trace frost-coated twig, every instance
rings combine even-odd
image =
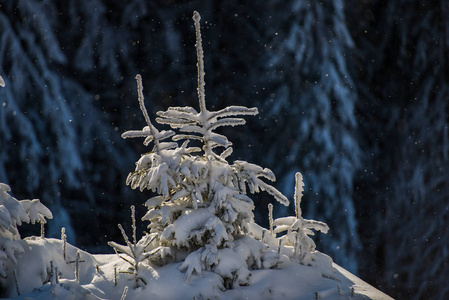
[[[54,286],[58,284],[59,284],[58,271],[58,267],[54,265],[54,263],[52,259],[50,262],[50,285],[52,286],[51,291],[51,292],[54,296]]]
[[[124,290],[120,299],[120,300],[124,300],[126,297],[127,292],[128,290],[128,286],[125,286]]]
[[[295,192],[294,196],[295,206],[296,218],[298,218],[303,215],[302,214],[300,204],[304,189],[304,185],[303,178],[302,174],[299,172],[297,172],[295,176],[296,181],[295,188]]]
[[[79,283],[79,269],[80,257],[80,253],[78,250],[77,253],[75,263],[75,278],[77,283]]]
[[[129,239],[125,231],[124,230],[123,226],[120,224],[118,224],[118,227],[127,245],[130,249],[133,257],[134,255],[135,257],[134,248],[132,247],[133,245],[129,240]]]
[[[15,283],[17,295],[19,296],[21,295],[19,286],[17,276],[16,270],[13,270],[13,275]]]
[[[55,266],[55,280],[56,284],[59,284],[59,270],[57,266]]]
[[[81,260],[80,257],[80,253],[81,252],[77,251],[76,257],[74,261],[69,261],[65,263],[70,264],[74,263],[75,265],[75,271],[74,269],[75,274],[75,278],[78,283],[79,283],[79,263],[85,262],[85,260]]]
[[[44,222],[40,221],[39,224],[40,222],[40,237],[43,238],[45,237],[45,231]]]
[[[51,285],[54,285],[56,283],[55,274],[55,270],[53,261],[51,259],[50,264],[50,281]]]
[[[67,245],[67,237],[65,233],[65,227],[62,227],[61,232],[61,239],[63,242],[63,255],[64,261],[68,262],[67,261],[67,257],[66,253]]]
[[[135,206],[133,205],[131,205],[131,215],[132,223],[133,239],[133,243],[135,247],[137,243],[136,234],[136,227],[135,210]]]
[[[158,131],[151,122],[147,111],[145,106],[143,93],[143,89],[142,78],[140,74],[137,74],[135,78],[136,78],[137,83],[138,99],[140,108],[144,116],[146,122],[150,130],[150,134],[153,136],[155,148],[156,152],[159,152],[159,138],[155,137],[158,135]],[[122,137],[125,137],[126,131]]]
[[[339,296],[344,296],[348,294],[343,291],[342,292],[340,285],[337,285],[337,289],[333,288],[330,288],[322,291],[316,292],[315,293],[315,299],[328,298],[329,298],[332,296],[338,297]],[[334,295],[337,294],[338,296]],[[353,287],[350,288],[353,289]],[[351,297],[352,299],[352,296]]]
[[[205,74],[204,69],[204,57],[202,45],[202,40],[201,36],[200,23],[201,15],[196,11],[193,12],[193,18],[195,26],[196,34],[196,40],[197,58],[198,80],[198,92],[200,111],[206,111],[205,98],[205,82],[204,78]]]
[[[273,204],[269,203],[268,205],[269,219],[270,232],[272,236],[274,234],[273,229]]]
[[[135,78],[137,82],[138,99],[139,105],[143,115],[146,122],[149,127],[151,133],[154,137],[154,127],[152,124],[145,106],[143,93],[143,89],[142,78],[140,74],[137,74]],[[155,147],[158,152],[159,144],[157,140],[158,139],[154,139]]]
[[[142,78],[140,74],[137,74],[135,78],[137,82],[138,99],[140,107],[141,110],[144,116],[146,122],[148,126],[152,126],[149,116],[144,103],[143,89]]]
[[[296,234],[295,237],[294,249],[293,256],[295,257],[299,257],[298,249],[299,247],[298,248],[299,244],[299,234]]]

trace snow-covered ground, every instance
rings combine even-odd
[[[105,255],[92,255],[67,244],[66,249],[66,258],[64,260],[63,241],[49,238],[31,237],[20,241],[25,251],[17,265],[17,288],[14,278],[1,279],[2,284],[8,291],[8,297],[16,299],[121,299],[126,288],[127,290],[125,299],[172,299],[315,299],[392,299],[335,264],[328,265],[330,258],[319,252],[314,253],[317,264],[313,266],[301,265],[293,259],[281,268],[253,270],[249,286],[240,286],[224,291],[220,289],[221,277],[213,272],[203,271],[201,277],[194,275],[186,283],[184,273],[178,270],[181,263],[173,263],[160,267],[152,266],[143,262],[140,275],[147,284],[136,288],[133,275],[119,272],[127,270],[129,264],[115,254]],[[78,275],[76,275],[77,253],[79,253],[78,266]],[[48,278],[48,283],[41,285]]]

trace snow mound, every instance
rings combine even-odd
[[[80,253],[79,280],[75,276],[75,263],[65,262],[63,255],[63,244],[62,240],[31,237],[20,242],[25,251],[17,267],[17,275],[21,294],[17,295],[14,280],[10,279],[5,285],[10,287],[9,292],[0,296],[12,299],[116,299],[120,299],[126,287],[129,287],[125,299],[141,300],[152,299],[170,300],[193,299],[298,299],[392,299],[331,262],[329,257],[319,252],[314,253],[316,265],[306,266],[292,259],[280,268],[253,270],[249,279],[249,285],[234,285],[232,289],[223,290],[222,277],[215,272],[203,271],[201,276],[193,276],[187,284],[184,274],[178,270],[183,263],[172,263],[158,267],[152,266],[145,262],[140,274],[148,284],[134,289],[134,276],[118,272],[127,268],[128,264],[116,255],[91,255],[67,244],[67,254],[68,260],[76,259],[77,253]],[[238,271],[240,260],[246,256],[227,253],[232,250],[227,249],[222,255],[222,264],[219,268],[226,274],[230,272],[226,268]],[[58,279],[52,278],[51,265],[57,269]],[[292,249],[284,248],[282,252],[294,251]]]

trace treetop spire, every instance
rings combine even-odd
[[[204,56],[202,44],[200,25],[201,15],[196,11],[194,11],[193,15],[194,25],[195,23],[196,39],[197,58],[198,80],[198,92],[200,111],[206,111],[205,98],[205,83],[204,76],[205,78],[204,65]]]

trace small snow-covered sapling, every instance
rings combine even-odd
[[[144,107],[140,75],[136,76],[138,83],[139,103],[147,125],[140,131],[133,130],[125,132],[121,137],[145,137],[144,145],[154,142],[153,150],[143,155],[137,163],[135,171],[129,174],[127,182],[132,188],[149,189],[159,194],[146,204],[149,210],[143,219],[151,222],[149,226],[151,233],[155,234],[165,248],[156,248],[152,260],[164,262],[163,253],[167,253],[167,249],[191,251],[215,243],[219,247],[232,245],[233,236],[245,233],[248,222],[252,222],[254,205],[252,201],[247,195],[247,185],[250,193],[267,191],[283,204],[288,205],[288,199],[262,179],[275,180],[274,174],[268,169],[242,161],[236,161],[231,166],[227,160],[232,151],[231,143],[226,136],[216,132],[219,127],[242,125],[247,122],[239,116],[257,115],[258,109],[239,106],[229,106],[216,112],[207,109],[205,97],[204,62],[200,28],[200,15],[195,11],[193,18],[195,23],[198,76],[198,93],[199,111],[192,107],[170,107],[165,111],[157,111],[156,123],[169,125],[175,131],[158,131],[151,123]],[[177,218],[185,219],[191,209],[206,209],[212,214],[195,227],[196,232],[181,240],[178,231],[182,229]],[[191,141],[199,141],[203,144],[202,148],[186,146]],[[225,236],[226,232],[226,237],[220,241],[212,241],[214,236]],[[171,137],[173,142],[160,143],[160,140]],[[226,228],[225,232],[216,232],[215,229]],[[184,141],[180,147],[177,141]]]
[[[294,198],[296,217],[285,217],[274,220],[274,226],[276,226],[274,232],[275,234],[286,231],[288,232],[281,238],[283,241],[283,245],[294,246],[294,256],[299,259],[300,263],[304,263],[307,256],[315,250],[316,246],[313,240],[308,236],[315,235],[311,229],[325,233],[329,230],[327,224],[319,221],[304,219],[302,216],[302,212],[300,206],[304,185],[301,173],[297,172],[295,177],[296,181]]]
[[[76,256],[75,260],[67,262],[69,264],[75,263],[75,270],[74,268],[75,275],[75,279],[79,284],[79,264],[86,261],[82,260],[81,261],[81,256],[79,251],[78,250]]]
[[[139,264],[149,257],[150,253],[146,252],[147,248],[152,241],[149,235],[145,235],[141,240],[137,241],[136,231],[135,208],[132,204],[131,208],[132,230],[132,242],[130,241],[123,228],[121,224],[117,224],[125,241],[126,245],[121,245],[112,241],[108,242],[108,243],[114,250],[119,257],[125,261],[130,264],[128,271],[119,271],[119,273],[132,274],[135,280],[136,288],[140,286],[140,281],[146,286],[146,282],[139,274]],[[119,252],[126,254],[129,258],[119,254]]]
[[[142,155],[136,163],[136,169],[128,175],[126,182],[132,189],[150,190],[158,195],[145,202],[148,211],[142,219],[149,222],[150,234],[146,235],[146,240],[132,243],[128,239],[120,224],[119,227],[126,242],[127,246],[109,242],[115,251],[127,254],[119,256],[131,265],[129,273],[134,274],[137,280],[139,260],[148,257],[150,261],[162,265],[170,261],[183,260],[179,270],[186,273],[186,281],[194,274],[200,275],[202,270],[212,271],[221,276],[224,281],[231,279],[233,283],[241,285],[249,284],[250,268],[270,268],[276,266],[285,259],[280,252],[280,244],[278,254],[267,245],[273,242],[277,246],[274,226],[279,227],[272,219],[272,205],[270,209],[270,231],[254,228],[254,202],[248,195],[265,191],[282,204],[288,206],[290,201],[279,191],[265,181],[274,182],[276,178],[271,170],[243,161],[238,160],[230,164],[227,159],[232,153],[232,144],[225,135],[216,132],[219,127],[242,125],[247,122],[240,116],[250,116],[258,114],[257,107],[231,106],[215,111],[208,111],[205,98],[204,59],[200,27],[200,15],[195,11],[193,17],[195,27],[198,76],[198,95],[199,109],[190,106],[180,107],[170,107],[165,111],[157,112],[156,122],[163,125],[168,125],[174,130],[160,131],[153,126],[144,105],[142,81],[140,75],[135,76],[137,80],[139,104],[147,125],[141,130],[131,130],[122,134],[123,138],[143,137],[145,146],[155,143],[152,150]],[[303,220],[297,208],[297,217],[292,217],[294,221],[287,220],[284,227],[289,230],[288,238],[295,244],[295,233],[303,230],[291,228],[297,219]],[[245,238],[253,228],[261,234],[259,239]],[[239,249],[246,249],[248,256],[241,260],[237,253]],[[233,267],[224,268],[226,259],[234,261]],[[187,146],[192,141],[202,144],[202,148]],[[300,199],[301,192],[298,184],[296,199]],[[161,141],[170,138],[170,143]]]

